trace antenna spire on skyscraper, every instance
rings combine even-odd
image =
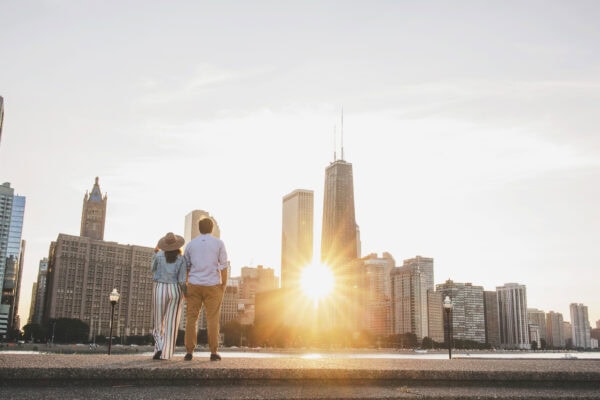
[[[334,123],[333,134],[333,140],[334,154],[333,161],[335,162],[337,159],[336,139],[336,126]]]
[[[344,158],[344,150],[343,141],[344,135],[343,137],[344,132],[343,131],[343,107],[342,105],[341,114],[341,159],[343,162]]]

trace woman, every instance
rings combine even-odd
[[[158,251],[154,256],[152,262],[152,270],[154,283],[153,292],[153,317],[154,325],[153,334],[155,342],[155,353],[152,359],[159,360],[168,360],[173,356],[182,309],[183,297],[185,293],[187,267],[181,248],[185,242],[184,238],[169,231],[157,244]]]

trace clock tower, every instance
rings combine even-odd
[[[99,186],[99,179],[97,176],[91,193],[86,192],[83,202],[83,206],[80,236],[98,240],[103,240],[106,215],[107,198],[106,193],[103,197]]]

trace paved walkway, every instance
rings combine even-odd
[[[238,398],[254,399],[287,398],[301,399],[318,398],[417,398],[421,399],[476,398],[562,398],[600,399],[600,360],[458,359],[447,360],[323,358],[307,359],[292,355],[278,358],[232,358],[223,353],[223,361],[211,363],[207,357],[197,357],[189,363],[178,356],[169,361],[155,361],[148,356],[126,355],[4,354],[0,351],[0,398],[39,396],[42,388],[46,394],[57,389],[63,399],[91,397],[96,398],[154,398],[162,392],[167,399],[174,393],[181,394],[177,399],[194,397],[231,399]],[[65,393],[77,394],[71,398]]]

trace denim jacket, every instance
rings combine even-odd
[[[168,283],[180,283],[185,284],[187,276],[187,265],[184,257],[179,255],[174,263],[167,263],[164,252],[159,250],[154,256],[152,260],[152,266],[153,280],[157,282]]]

